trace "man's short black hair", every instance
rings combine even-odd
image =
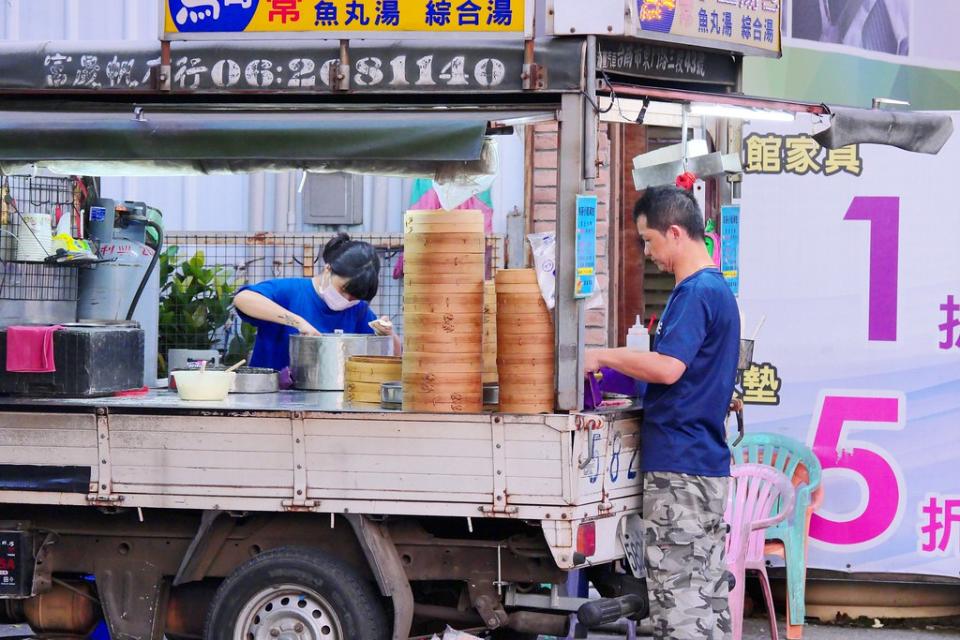
[[[671,225],[676,225],[684,229],[692,240],[703,240],[705,236],[703,215],[696,200],[690,191],[673,186],[659,186],[646,189],[644,194],[636,204],[633,213],[635,224],[642,214],[646,219],[646,226],[663,234]]]

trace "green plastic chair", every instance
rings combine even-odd
[[[795,507],[791,516],[766,530],[765,555],[778,555],[784,559],[787,571],[787,640],[801,640],[805,616],[806,553],[811,515],[819,506],[822,501],[821,466],[818,459],[810,449],[798,441],[782,435],[767,433],[754,433],[746,435],[738,445],[731,448],[733,464],[746,463],[766,464],[782,472],[791,479],[796,490]]]

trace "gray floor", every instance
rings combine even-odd
[[[926,640],[949,638],[955,640],[960,639],[960,628],[949,628],[921,625],[911,629],[895,628],[878,628],[878,629],[836,625],[810,624],[805,629],[803,636],[804,640]],[[745,621],[743,640],[766,640],[770,637],[766,618],[751,618]],[[6,626],[0,625],[0,637],[22,637],[29,635],[29,630],[25,625]],[[785,630],[781,621],[779,633],[780,640],[786,640]]]
[[[937,638],[950,638],[955,640],[960,637],[960,628],[947,628],[919,623],[909,628],[867,628],[849,625],[810,624],[805,627],[803,636],[804,640],[861,640],[869,638],[871,640],[925,640]],[[765,618],[754,617],[745,620],[743,640],[765,640],[770,637],[768,624]],[[785,640],[786,634],[782,619],[779,626],[779,639]]]

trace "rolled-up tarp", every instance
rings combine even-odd
[[[952,117],[948,115],[925,112],[903,112],[863,109],[830,107],[829,127],[813,136],[824,147],[834,149],[854,144],[879,144],[893,146],[912,152],[937,154],[953,133]]]

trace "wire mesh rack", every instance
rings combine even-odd
[[[34,262],[0,261],[0,301],[28,301],[75,302],[78,298],[78,269],[70,267],[61,267]]]
[[[75,177],[30,176],[22,175],[4,176],[0,182],[0,260],[6,261],[17,260],[18,234],[24,234],[32,231],[22,223],[24,214],[48,214],[54,223],[63,215],[69,215],[73,224],[79,225],[80,195]]]
[[[76,302],[78,298],[78,273],[76,268],[58,266],[33,259],[24,261],[18,254],[19,235],[35,232],[22,222],[24,214],[35,213],[48,214],[53,222],[61,215],[69,215],[71,220],[79,219],[79,195],[74,177],[27,176],[23,175],[5,176],[0,179],[0,301],[7,305],[19,302]],[[39,246],[40,242],[33,242],[34,246]]]
[[[323,266],[321,256],[324,245],[335,233],[260,233],[252,234],[189,232],[169,232],[165,239],[166,248],[161,251],[160,354],[170,348],[219,349],[226,355],[228,363],[247,356],[254,337],[253,327],[242,322],[232,307],[232,296],[240,287],[276,278],[311,277],[319,273]],[[403,281],[398,265],[403,249],[403,234],[380,235],[354,234],[350,238],[371,243],[376,249],[381,260],[380,280],[377,296],[369,303],[376,314],[390,316],[398,332],[403,332]],[[178,295],[174,282],[181,287],[186,270],[205,269],[209,284],[189,297]],[[487,236],[487,277],[503,266],[504,238],[498,235]]]

